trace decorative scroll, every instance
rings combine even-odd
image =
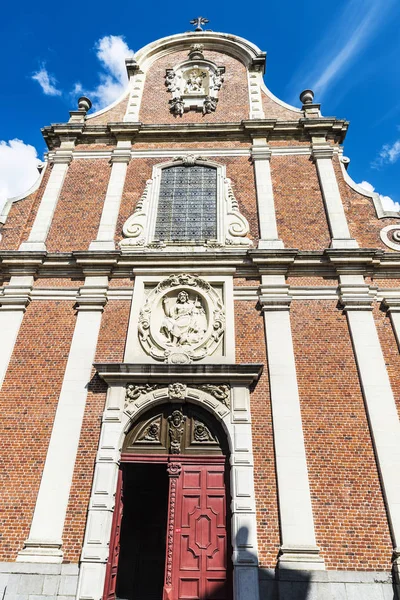
[[[136,384],[138,385],[130,384],[126,385],[125,407],[131,402],[137,400],[141,396],[153,391],[159,387],[161,387],[157,384],[151,384],[147,383],[145,384]]]
[[[230,406],[230,387],[231,386],[227,385],[202,384],[204,385],[194,386],[210,394],[224,405],[229,408]]]
[[[146,185],[141,197],[136,206],[134,213],[128,218],[123,227],[123,235],[127,238],[120,242],[120,247],[129,246],[144,246],[146,231],[145,232],[148,214],[148,199],[151,185],[154,182],[150,179],[146,181]]]
[[[249,232],[249,224],[247,220],[240,212],[237,200],[233,192],[231,180],[228,178],[225,179],[225,189],[226,191],[225,198],[227,205],[227,217],[226,238],[225,243],[228,245],[252,246],[252,241],[247,236]]]

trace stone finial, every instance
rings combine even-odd
[[[92,107],[92,103],[88,97],[83,96],[78,99],[78,109],[85,112],[86,113]]]
[[[37,169],[40,175],[43,170],[45,166],[45,163],[41,162],[40,161],[37,165]]]
[[[307,90],[302,91],[299,97],[303,105],[306,104],[312,104],[313,102],[314,97],[314,93],[312,90],[308,89],[305,89]]]
[[[200,59],[204,59],[203,50],[204,52],[204,45],[202,44],[192,44],[190,48],[189,57],[192,60]]]
[[[350,158],[346,157],[347,156],[342,156],[341,161],[344,166],[347,172],[348,167],[350,163]]]

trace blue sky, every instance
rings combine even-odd
[[[75,108],[77,97],[86,91],[99,107],[112,98],[125,86],[123,56],[158,38],[192,29],[188,21],[201,14],[209,19],[208,29],[233,33],[248,39],[267,52],[266,84],[273,93],[285,101],[300,106],[298,95],[304,88],[315,89],[315,101],[321,102],[323,115],[349,119],[351,123],[345,144],[345,154],[351,158],[349,173],[357,183],[364,182],[395,202],[400,202],[400,3],[396,0],[326,0],[317,3],[295,0],[272,2],[254,0],[250,3],[217,1],[213,3],[190,2],[190,6],[167,2],[140,2],[52,3],[44,5],[22,0],[17,7],[9,1],[3,5],[0,29],[0,44],[2,56],[2,89],[0,103],[0,206],[6,197],[20,193],[35,180],[36,153],[41,159],[46,149],[40,130],[44,125],[68,120],[68,111]]]

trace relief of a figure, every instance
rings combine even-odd
[[[198,69],[194,69],[185,75],[187,76],[184,93],[197,93],[204,94],[205,92],[203,85],[203,80],[206,76],[206,74]]]
[[[168,345],[176,346],[191,345],[200,342],[207,329],[207,317],[201,301],[197,295],[194,300],[190,300],[187,291],[181,290],[176,298],[165,296],[162,303],[165,316],[161,325],[160,331],[167,339]]]

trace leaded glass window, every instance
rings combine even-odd
[[[197,242],[217,239],[217,168],[199,165],[189,166],[180,165],[166,168],[162,170],[155,231],[155,239],[161,241],[184,242]]]

